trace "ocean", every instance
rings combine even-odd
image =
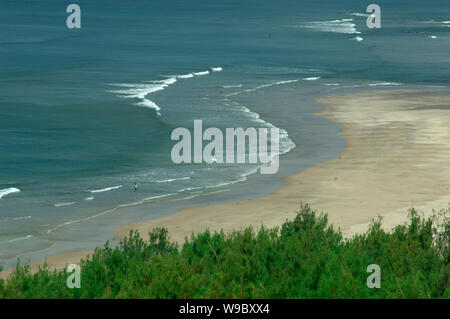
[[[450,82],[450,1],[378,1],[382,11],[380,29],[369,29],[366,24],[366,1],[203,1],[145,0],[123,1],[114,0],[76,1],[81,8],[81,29],[66,28],[66,3],[56,0],[31,1],[18,0],[10,1],[0,0],[0,266],[11,267],[19,257],[23,261],[37,261],[45,254],[93,248],[112,238],[116,227],[173,213],[179,208],[268,195],[282,185],[280,178],[338,156],[346,144],[339,134],[340,126],[313,115],[324,106],[314,103],[315,97],[344,91],[418,87],[448,87]],[[170,138],[172,130],[178,127],[192,128],[196,119],[202,119],[204,127],[280,128],[280,172],[270,176],[259,175],[259,164],[174,164],[169,156],[174,143]],[[133,192],[134,183],[138,184],[138,192]]]

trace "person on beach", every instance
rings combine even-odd
[[[138,184],[134,183],[134,192],[137,192],[137,185]]]

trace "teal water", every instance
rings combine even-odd
[[[38,255],[41,250],[56,246],[70,248],[74,242],[83,242],[83,247],[100,243],[113,235],[113,226],[163,215],[194,200],[196,205],[208,202],[222,190],[219,200],[229,200],[244,196],[257,196],[277,185],[280,175],[335,157],[346,144],[337,137],[339,127],[311,115],[321,107],[313,103],[314,97],[341,89],[357,88],[402,87],[413,85],[448,86],[450,81],[450,3],[446,1],[377,1],[382,9],[382,29],[371,30],[366,27],[364,14],[367,3],[360,1],[88,1],[77,1],[82,10],[82,29],[73,31],[65,27],[65,3],[58,1],[0,1],[0,260],[7,261]],[[258,165],[174,165],[170,159],[171,131],[177,127],[192,127],[194,119],[202,119],[205,126],[224,127],[278,127],[287,133],[282,139],[282,164],[280,174],[262,177],[255,174]],[[142,203],[156,204],[144,214],[120,213],[113,209]],[[138,183],[139,193],[132,192],[133,183]]]

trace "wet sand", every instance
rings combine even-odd
[[[330,222],[341,229],[346,236],[365,231],[373,218],[383,214],[385,229],[405,223],[408,209],[414,207],[429,215],[433,209],[449,208],[450,198],[450,96],[435,90],[424,90],[418,91],[398,90],[394,91],[374,91],[351,94],[330,95],[316,101],[327,105],[317,115],[342,125],[341,135],[347,140],[347,146],[338,158],[318,164],[282,180],[288,184],[269,196],[221,204],[188,208],[168,216],[122,227],[117,230],[117,237],[122,238],[132,229],[137,229],[144,235],[156,227],[164,227],[168,229],[171,238],[182,244],[187,236],[206,230],[217,231],[222,229],[226,232],[252,226],[256,228],[263,224],[267,227],[279,226],[287,219],[292,219],[301,202],[310,204],[315,210],[327,212]],[[89,252],[74,252],[49,257],[46,262],[50,267],[61,268],[85,256]],[[31,269],[37,269],[37,264],[33,264]]]

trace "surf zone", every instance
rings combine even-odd
[[[178,164],[185,163],[189,164],[194,163],[198,164],[202,163],[213,164],[218,163],[235,164],[237,163],[262,164],[260,170],[261,174],[274,174],[278,172],[279,166],[279,128],[269,128],[225,128],[225,135],[221,129],[213,127],[203,130],[203,125],[202,120],[194,120],[194,125],[193,134],[189,129],[180,127],[173,130],[171,136],[171,141],[179,141],[172,147],[171,156],[173,163]]]

